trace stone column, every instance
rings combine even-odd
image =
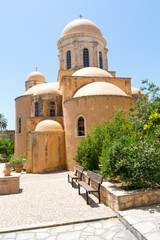
[[[64,70],[64,64],[63,53],[63,49],[61,46],[59,49],[59,70]]]
[[[73,69],[78,69],[78,65],[77,54],[77,42],[76,39],[73,43],[74,47],[74,62]]]
[[[98,58],[97,49],[98,43],[97,42],[93,42],[93,65],[94,67],[98,67]]]
[[[103,68],[108,71],[108,64],[107,55],[108,49],[106,47],[104,50],[104,57],[103,58],[104,64]]]

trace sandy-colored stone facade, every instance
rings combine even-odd
[[[143,93],[138,93],[138,89],[132,89],[130,78],[117,77],[115,71],[108,71],[107,47],[107,43],[97,25],[86,19],[77,19],[66,25],[57,44],[59,52],[59,70],[57,79],[57,83],[47,83],[43,74],[37,71],[30,73],[25,83],[25,93],[16,99],[16,120],[15,143],[15,155],[26,153],[27,155],[26,170],[33,173],[50,171],[67,168],[72,171],[75,165],[74,157],[79,143],[83,138],[87,136],[88,131],[96,124],[101,123],[103,119],[110,120],[115,113],[121,108],[127,113],[130,106],[134,104],[137,94],[143,95]]]

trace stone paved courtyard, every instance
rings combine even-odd
[[[67,240],[90,239],[97,240],[101,239],[116,240],[136,240],[136,239],[117,218],[115,213],[108,207],[103,204],[98,204],[98,199],[92,195],[90,199],[90,205],[87,205],[85,199],[85,195],[79,196],[76,186],[73,189],[67,181],[67,171],[59,172],[47,174],[30,174],[22,173],[20,181],[20,193],[8,195],[0,195],[0,240],[9,239],[50,239]],[[4,164],[0,164],[0,174],[2,175]]]
[[[20,180],[20,193],[17,194],[3,195],[0,196],[0,231],[7,231],[10,229],[24,229],[29,227],[40,226],[47,226],[86,221],[94,219],[104,219],[117,216],[109,207],[107,207],[103,204],[98,204],[98,199],[92,195],[92,201],[90,198],[90,205],[87,205],[85,199],[85,195],[79,196],[77,187],[73,188],[67,181],[67,172],[56,172],[58,173],[42,174],[30,174],[22,173]]]

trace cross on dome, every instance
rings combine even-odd
[[[35,69],[37,73],[38,68],[36,66]]]
[[[80,13],[79,18],[81,19],[83,17]]]

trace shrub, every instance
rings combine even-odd
[[[12,155],[10,159],[10,163],[11,167],[15,167],[13,166],[20,164],[24,164],[25,162],[25,158],[26,154],[24,154],[26,153],[22,154],[18,156],[17,156],[14,154]]]
[[[4,138],[0,138],[0,152],[3,156],[4,155],[8,156],[14,153],[14,140],[11,140],[7,137],[2,137]]]
[[[101,163],[102,165],[101,170],[103,175],[113,178],[119,177],[121,180],[134,188],[138,188],[147,187],[156,188],[160,183],[160,146],[159,141],[141,136],[138,137],[132,136],[128,138],[128,136],[122,136],[119,140],[115,140],[115,141],[111,143],[109,147],[104,144],[102,152]]]

